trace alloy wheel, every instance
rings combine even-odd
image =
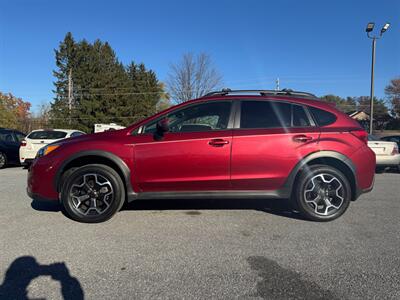
[[[314,213],[323,216],[328,216],[333,214],[337,212],[341,207],[344,202],[345,192],[344,187],[342,183],[338,178],[333,175],[325,173],[321,173],[314,176],[307,181],[305,190],[304,191],[304,199],[306,204],[309,209],[313,210]]]
[[[74,210],[78,213],[85,216],[96,216],[104,214],[110,207],[114,199],[114,190],[112,184],[105,176],[95,173],[88,173],[90,174],[85,174],[76,178],[70,188],[69,196],[71,207]]]

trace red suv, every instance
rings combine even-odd
[[[136,199],[207,198],[290,198],[297,209],[307,218],[316,221],[327,221],[335,219],[344,213],[352,200],[356,200],[360,194],[371,190],[374,183],[375,155],[367,145],[367,134],[358,123],[330,105],[319,100],[312,94],[288,90],[276,91],[239,91],[223,90],[173,107],[122,130],[86,135],[51,144],[41,149],[29,172],[27,192],[32,198],[60,201],[65,211],[72,219],[83,222],[100,222],[111,218],[123,205]]]

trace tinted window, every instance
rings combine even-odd
[[[243,101],[241,105],[241,113],[240,128],[272,128],[287,127],[291,127],[291,113],[292,105],[288,103],[283,103],[264,101]]]
[[[333,114],[329,112],[313,107],[309,107],[310,110],[314,117],[316,121],[319,126],[324,126],[329,125],[335,122],[336,120],[336,116]]]
[[[170,132],[196,132],[201,131],[222,130],[227,128],[230,114],[231,102],[211,102],[195,105],[194,105],[172,112],[165,117],[169,119]],[[156,129],[156,124],[158,120],[149,123],[144,129],[143,133],[154,133]]]
[[[383,137],[382,140],[395,142],[399,143],[400,141],[400,137]]]
[[[311,126],[310,121],[303,107],[298,105],[293,105],[293,126],[296,127],[304,127]]]
[[[14,134],[18,142],[21,142],[25,137],[25,135],[19,132],[14,132]]]
[[[66,132],[58,131],[35,131],[37,132],[33,132],[27,137],[30,139],[58,139],[65,138],[67,134]]]
[[[373,135],[369,134],[368,137],[368,141],[380,141],[379,138]]]
[[[84,135],[84,133],[82,132],[74,132],[69,136],[74,137]]]
[[[12,133],[13,132],[7,131],[3,131],[1,132],[0,133],[0,141],[7,142],[16,142],[15,138]]]

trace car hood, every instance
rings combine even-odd
[[[122,135],[126,135],[127,130],[126,129],[122,129],[120,130],[108,131],[97,133],[87,134],[75,137],[72,137],[58,141],[51,144],[65,145],[69,144],[85,142],[90,141],[110,139],[121,136]]]

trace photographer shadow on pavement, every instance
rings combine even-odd
[[[14,260],[6,272],[3,283],[0,286],[0,299],[28,299],[28,287],[32,280],[41,276],[49,276],[54,280],[59,282],[61,286],[61,292],[63,299],[84,299],[84,293],[78,280],[70,275],[69,271],[64,262],[56,263],[48,265],[42,265],[38,264],[35,258],[31,256],[23,256]]]

